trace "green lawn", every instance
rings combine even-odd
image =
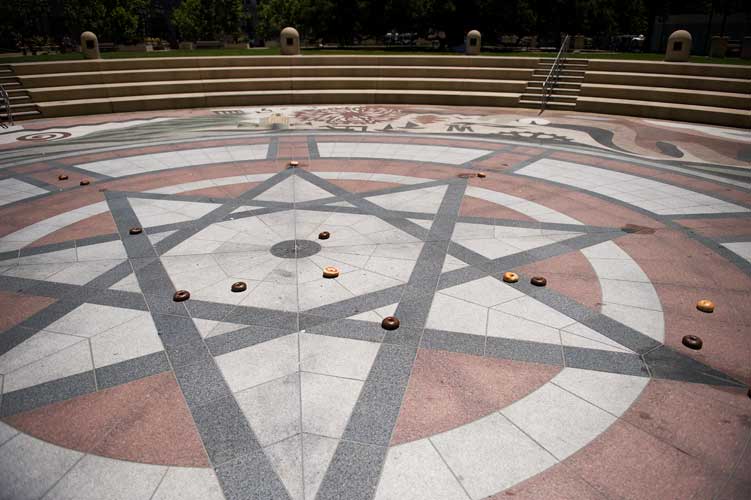
[[[102,58],[107,59],[153,57],[190,57],[235,56],[245,55],[252,56],[279,55],[279,48],[258,48],[254,49],[218,49],[180,50],[145,52],[102,52]],[[458,55],[453,52],[413,52],[396,50],[392,51],[376,50],[303,50],[303,54],[314,55],[327,55],[348,54],[373,55]],[[644,53],[577,53],[569,54],[570,58],[643,60],[658,61],[663,60],[664,54]],[[65,54],[53,54],[32,56],[0,57],[0,63],[42,62],[49,61],[80,60],[84,57],[79,53],[69,53]],[[751,60],[736,58],[713,58],[701,56],[691,56],[690,62],[698,63],[751,65]],[[554,57],[556,53],[546,52],[483,52],[482,55],[493,56],[532,57]]]

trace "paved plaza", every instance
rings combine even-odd
[[[627,117],[513,109],[351,105],[181,110],[37,120],[0,132],[0,499],[234,500],[238,499],[343,500],[617,499],[749,499],[751,481],[751,131]],[[714,302],[714,313],[697,310],[699,300]],[[175,301],[178,289],[190,292],[187,300]],[[399,328],[383,328],[393,316]]]

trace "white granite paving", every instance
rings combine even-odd
[[[700,193],[654,180],[611,170],[546,158],[535,162],[516,171],[517,174],[556,182],[603,195],[660,215],[749,212],[747,208]]]

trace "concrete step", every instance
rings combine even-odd
[[[512,107],[518,104],[521,92],[514,93],[414,90],[354,89],[318,90],[280,90],[225,92],[204,92],[87,99],[40,102],[36,104],[44,117],[68,116],[118,112],[189,108],[231,106],[334,104],[416,104],[435,105]]]
[[[563,75],[558,77],[558,82],[575,83],[583,81],[583,76],[571,76]],[[548,75],[533,75],[530,79],[530,81],[535,81],[544,82]]]
[[[751,78],[746,79],[670,74],[600,71],[587,71],[586,83],[613,85],[625,85],[645,87],[659,87],[671,89],[680,89],[719,92],[751,94]],[[698,64],[695,66],[714,66],[710,65]]]
[[[560,68],[564,71],[570,71],[583,74],[587,72],[587,68],[583,66],[576,66],[572,67],[565,64]],[[554,66],[551,64],[541,64],[537,67],[537,71],[549,71]]]
[[[643,101],[670,103],[677,105],[692,105],[717,107],[751,111],[751,94],[745,93],[717,92],[658,87],[648,87],[628,85],[612,85],[583,83],[581,90],[581,96],[615,99],[637,99]]]
[[[545,109],[573,111],[576,107],[576,103],[548,102],[545,107]],[[541,105],[540,101],[526,100],[519,100],[519,106],[523,107],[539,109]]]
[[[556,87],[553,92],[557,95],[579,95],[581,91],[579,88],[575,89],[564,88],[560,88]],[[527,87],[524,92],[526,94],[542,94],[542,86],[536,87]]]
[[[229,79],[165,81],[35,88],[29,89],[29,93],[35,102],[106,98],[147,95],[224,92],[288,91],[354,89],[373,90],[405,90],[487,92],[513,92],[521,94],[527,85],[523,80],[467,79],[449,78],[444,79],[424,78],[259,78],[257,79]]]
[[[576,90],[580,88],[581,83],[577,82],[572,82],[558,81],[556,84],[556,89],[572,89]],[[537,80],[528,82],[527,87],[529,88],[531,87],[542,88],[544,80]]]
[[[565,64],[577,65],[581,65],[585,66],[588,65],[589,61],[588,59],[576,58],[567,57],[565,60]],[[555,58],[541,58],[540,61],[541,64],[551,64],[555,62]]]
[[[12,112],[13,118],[16,121],[24,120],[29,119],[40,118],[42,117],[41,112],[37,110],[31,111],[25,111],[16,113],[15,111]],[[4,121],[8,120],[7,116],[4,111],[0,113],[0,120]]]
[[[702,123],[740,128],[751,128],[751,113],[746,110],[723,108],[711,106],[702,106],[638,100],[630,100],[581,96],[577,101],[576,107],[577,111],[613,114],[680,121]]]
[[[565,96],[553,94],[548,97],[548,102],[576,102],[578,96]],[[542,101],[542,94],[522,94],[521,99],[523,100],[538,101]]]
[[[20,80],[26,88],[44,88],[51,87],[151,82],[194,81],[198,80],[209,82],[213,80],[240,79],[249,80],[275,78],[285,79],[296,78],[367,78],[373,80],[388,78],[408,78],[467,79],[520,80],[527,81],[533,72],[533,68],[473,67],[423,66],[306,66],[278,66],[187,68],[170,69],[166,68],[126,71],[100,71],[45,74],[21,76]]]
[[[572,64],[568,61],[561,64],[564,69],[582,71],[586,71],[588,67],[588,64]],[[536,69],[550,69],[553,65],[553,63],[540,63]]]
[[[576,70],[562,69],[559,74],[562,76],[575,76],[584,77],[586,71],[580,70]],[[550,68],[545,69],[538,69],[532,74],[535,76],[546,76],[550,73]]]
[[[684,76],[689,77],[738,79],[747,81],[751,81],[751,64],[739,64],[671,63],[659,61],[591,59],[587,69],[598,72],[609,72],[664,75],[669,76]]]
[[[30,96],[26,95],[9,95],[9,99],[12,105],[15,104],[20,104],[28,102],[32,102]]]
[[[13,114],[29,111],[36,111],[37,109],[36,104],[28,102],[26,103],[15,103],[11,102],[11,110]]]

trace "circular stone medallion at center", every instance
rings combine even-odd
[[[307,240],[286,240],[273,245],[270,249],[271,254],[277,257],[291,259],[308,257],[317,254],[321,249],[321,245],[313,241]]]

